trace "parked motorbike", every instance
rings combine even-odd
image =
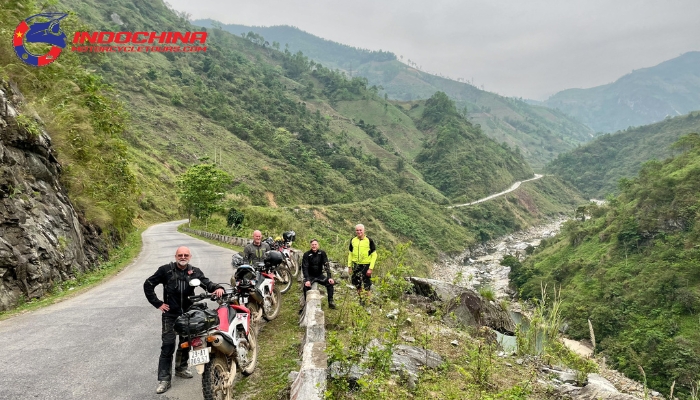
[[[265,266],[259,267],[264,269],[273,275],[277,287],[279,287],[280,293],[284,293],[288,292],[292,284],[292,275],[286,264],[283,264],[284,257],[280,252],[274,251],[266,252]],[[236,269],[243,265],[247,265],[240,254],[234,254],[232,258],[232,267]],[[231,284],[235,286],[235,277],[232,277]]]
[[[290,272],[293,277],[297,277],[300,271],[299,264],[295,260],[292,253],[291,242],[283,241],[277,243],[276,249],[284,255],[285,259],[284,261],[290,271]]]
[[[278,252],[268,252],[265,258],[265,262],[258,264],[256,269],[247,264],[239,265],[236,270],[232,279],[232,283],[238,290],[239,295],[237,301],[238,304],[245,305],[251,310],[251,317],[257,331],[262,318],[269,321],[275,319],[279,314],[281,303],[281,293],[275,282],[274,265],[273,259],[281,256]],[[269,253],[278,253],[277,255]]]
[[[270,249],[280,251],[284,257],[284,262],[293,277],[297,277],[300,270],[299,265],[293,256],[292,244],[295,238],[295,231],[287,231],[283,233],[281,239],[279,236],[275,241],[269,236],[265,241],[270,245]]]
[[[187,341],[180,346],[189,348],[189,365],[194,366],[199,374],[203,375],[202,380],[203,395],[205,400],[232,400],[232,387],[238,367],[245,376],[252,374],[257,364],[257,339],[255,330],[251,328],[251,312],[247,307],[234,303],[240,295],[235,287],[231,289],[225,289],[224,295],[220,297],[205,293],[188,297],[194,304],[176,320],[175,331]],[[208,309],[206,303],[198,302],[207,298],[216,301],[219,305],[215,311]],[[192,279],[189,284],[196,287],[200,285],[199,279]]]

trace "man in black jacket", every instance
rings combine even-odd
[[[327,255],[325,251],[319,249],[319,242],[314,238],[310,243],[312,249],[303,254],[302,261],[302,269],[304,280],[304,298],[306,298],[307,291],[311,289],[311,285],[314,281],[326,287],[328,298],[328,306],[332,309],[336,308],[333,298],[334,289],[333,286],[335,283],[331,276]],[[327,275],[324,275],[324,269]]]
[[[160,394],[166,392],[170,387],[173,353],[175,353],[176,334],[174,328],[176,319],[186,311],[193,303],[187,297],[194,295],[194,288],[188,284],[191,279],[200,279],[200,287],[220,297],[224,292],[223,288],[207,279],[201,270],[189,264],[191,253],[187,247],[179,247],[176,252],[176,262],[171,262],[162,266],[150,277],[144,283],[144,292],[149,302],[155,307],[162,311],[162,344],[158,370],[158,379],[159,383],[156,392]],[[184,378],[193,378],[192,374],[188,369],[188,362],[189,348],[183,349],[178,346],[176,357],[176,376]],[[163,284],[163,302],[158,298],[155,292],[155,286]],[[180,337],[180,344],[184,340]]]

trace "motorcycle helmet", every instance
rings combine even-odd
[[[281,252],[277,251],[269,251],[265,253],[265,257],[264,260],[265,266],[276,266],[282,263],[284,259],[284,258]]]
[[[291,230],[289,231],[287,231],[282,234],[283,238],[286,242],[293,242],[295,239],[295,231]]]
[[[256,277],[256,273],[253,267],[247,264],[243,264],[238,267],[234,274],[234,278],[236,282],[245,283],[243,282],[247,283],[254,282]]]
[[[242,255],[239,253],[235,253],[232,257],[232,261],[231,263],[234,268],[236,268],[244,264],[244,260]]]

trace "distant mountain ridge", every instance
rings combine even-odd
[[[700,52],[692,51],[652,67],[636,70],[609,84],[586,89],[567,89],[552,96],[543,103],[547,107],[558,109],[579,119],[597,132],[612,132],[630,127],[645,125],[660,121],[669,116],[678,116],[700,109]]]
[[[314,60],[321,60],[326,67],[351,71],[361,64],[373,61],[387,61],[396,60],[396,54],[386,51],[374,51],[366,49],[361,49],[318,37],[295,27],[286,25],[266,27],[253,27],[235,24],[221,24],[211,19],[193,20],[194,25],[212,28],[218,24],[225,30],[236,35],[244,35],[251,32],[261,35],[272,45],[273,41],[279,43],[283,50],[288,43],[291,52],[303,51],[304,55]]]
[[[558,175],[575,186],[588,197],[603,198],[609,193],[618,194],[618,181],[622,178],[632,178],[636,176],[645,162],[654,159],[661,161],[673,155],[673,151],[670,146],[683,135],[700,132],[700,112],[694,112],[687,115],[668,119],[657,123],[601,136],[593,141],[570,152],[561,154],[546,167],[546,172]]]
[[[341,69],[349,75],[366,77],[370,85],[382,88],[389,98],[404,101],[427,99],[437,92],[442,91],[455,101],[458,109],[463,112],[466,106],[467,116],[472,123],[480,125],[484,133],[495,140],[514,148],[520,148],[523,155],[535,171],[540,170],[560,153],[570,150],[579,144],[591,140],[594,136],[594,131],[582,123],[556,110],[529,104],[522,100],[504,97],[479,89],[473,85],[429,74],[412,67],[396,59],[396,54],[386,51],[374,51],[359,49],[323,39],[290,26],[256,27],[220,24],[211,20],[194,20],[193,24],[206,27],[220,26],[224,30],[240,36],[252,32],[263,37],[270,47],[275,41],[283,48],[287,46],[292,53],[300,51],[310,58],[326,67]]]

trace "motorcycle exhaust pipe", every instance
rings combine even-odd
[[[264,300],[263,296],[257,290],[253,290],[250,294],[250,298],[251,296],[257,303],[262,304]]]
[[[235,347],[227,341],[220,335],[213,335],[214,339],[211,344],[226,355],[231,356],[235,351]]]

